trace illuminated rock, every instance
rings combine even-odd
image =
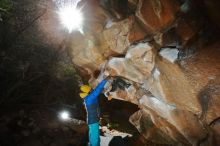
[[[126,50],[130,44],[129,39],[128,41],[128,36],[134,22],[133,23],[133,19],[126,19],[124,20],[119,22],[113,23],[112,24],[109,28],[105,29],[103,33],[104,35],[104,37],[110,48],[113,52],[120,54],[124,54],[126,51]]]
[[[174,139],[167,135],[163,133],[162,128],[162,123],[159,128],[158,124],[159,126],[159,122],[156,121],[158,120],[161,124],[162,119],[159,120],[155,117],[154,121],[152,121],[152,115],[150,115],[148,110],[143,109],[136,112],[131,116],[130,115],[129,121],[137,128],[141,135],[142,135],[147,139],[152,139],[150,140],[157,143],[166,144],[174,144],[176,143],[175,139]],[[175,128],[173,126],[172,129],[169,131],[173,132]],[[166,129],[170,128],[166,122]],[[177,135],[179,133],[174,133],[174,135]],[[155,122],[157,122],[157,124],[157,126],[156,127]],[[165,125],[164,123],[163,127]],[[181,137],[181,135],[178,136]],[[157,117],[159,118],[158,115]]]
[[[130,60],[123,58],[112,58],[108,63],[106,67],[105,73],[106,75],[117,76],[121,76],[132,81],[140,83],[144,83],[143,82],[145,78],[145,77],[140,71],[135,68]]]
[[[179,7],[178,3],[174,0],[140,0],[138,6],[136,13],[137,18],[143,23],[144,27],[148,33],[152,34],[163,29],[167,29],[167,27],[171,25],[175,21],[177,12],[179,11]]]
[[[201,27],[195,17],[187,17],[189,12],[194,10],[184,4],[180,9],[180,4],[173,0],[139,0],[137,7],[136,16],[130,16],[123,20],[116,20],[105,15],[95,15],[95,17],[102,16],[99,23],[93,23],[95,29],[91,31],[87,31],[84,36],[77,36],[72,43],[72,54],[74,63],[88,71],[90,78],[89,83],[93,88],[103,79],[107,76],[120,77],[131,85],[123,89],[118,89],[110,93],[113,98],[130,102],[139,106],[141,109],[130,117],[131,122],[146,139],[159,143],[177,145],[180,143],[184,145],[200,145],[214,146],[219,144],[218,138],[219,134],[219,126],[220,109],[219,111],[220,81],[219,50],[220,42],[213,45],[204,46],[203,38],[198,41],[193,42]],[[131,0],[128,2],[135,7],[137,1]],[[184,19],[182,15],[177,15],[180,11],[184,14]]]
[[[102,50],[95,45],[96,41],[94,37],[90,36],[86,36],[79,34],[78,35],[78,36],[73,38],[73,40],[71,43],[71,55],[73,59],[72,59],[74,63],[75,64],[85,69],[88,69],[88,71],[90,74],[94,72],[95,70],[99,70],[100,66],[104,61],[105,58],[104,58],[102,54]]]
[[[149,76],[150,75],[152,70],[153,70],[155,64],[154,59],[155,61],[155,54],[153,46],[148,43],[139,43],[139,44],[131,46],[128,51],[125,57],[126,58],[130,60],[137,70],[141,71],[145,76]]]
[[[184,111],[177,108],[176,107],[175,105],[170,105],[152,96],[144,96],[139,100],[141,105],[150,109],[156,113],[158,115],[174,126],[178,131],[179,133],[185,137],[188,141],[190,143],[194,145],[198,143],[199,140],[205,138],[207,133],[203,126],[197,117],[193,114],[187,111]],[[189,125],[191,125],[195,125],[192,127]],[[193,124],[197,123],[196,125]]]

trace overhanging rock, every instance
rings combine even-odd
[[[72,46],[73,62],[77,65],[88,70],[91,77],[89,83],[94,87],[106,76],[119,77],[124,81],[131,85],[123,89],[118,89],[110,93],[113,98],[127,101],[135,104],[140,107],[140,111],[131,116],[130,120],[137,128],[140,133],[147,139],[160,143],[177,145],[181,143],[185,145],[202,145],[214,146],[220,142],[215,138],[219,136],[219,119],[220,115],[219,104],[219,93],[220,63],[219,51],[220,41],[216,39],[216,43],[210,42],[205,45],[204,38],[208,36],[199,37],[203,33],[199,19],[194,14],[200,13],[184,0],[183,4],[188,9],[183,9],[178,1],[170,0],[150,0],[146,1],[142,0],[137,1],[131,0],[129,2],[133,7],[137,7],[135,16],[133,14],[125,19],[120,21],[107,17],[102,19],[102,23],[103,29],[99,29],[98,33],[93,32],[87,33],[83,36],[79,36],[73,41]]]

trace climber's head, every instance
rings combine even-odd
[[[87,85],[84,85],[80,87],[81,93],[79,94],[81,98],[84,98],[88,95],[92,88],[91,87]]]

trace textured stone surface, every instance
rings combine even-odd
[[[139,43],[141,44],[131,46],[127,52],[126,56],[124,57],[130,60],[137,70],[141,71],[145,76],[149,76],[149,75],[153,69],[155,64],[154,65],[155,55],[153,46],[148,43]]]
[[[219,108],[220,84],[219,48],[220,44],[218,38],[207,40],[207,36],[204,35],[207,31],[199,19],[202,18],[197,12],[203,3],[185,1],[179,2],[172,0],[140,0],[138,1],[130,0],[129,5],[134,11],[137,3],[137,8],[135,14],[119,21],[108,16],[104,11],[94,17],[103,16],[98,23],[101,27],[96,28],[83,35],[76,36],[72,42],[73,63],[87,70],[91,77],[89,82],[94,88],[105,76],[119,77],[123,80],[131,85],[123,89],[118,89],[109,93],[113,98],[130,102],[139,106],[140,110],[130,117],[130,121],[145,138],[158,143],[178,145],[180,143],[184,145],[198,145],[215,146],[219,144],[219,122],[220,112]],[[111,86],[109,86],[107,91],[111,90]],[[194,12],[196,4],[199,4]]]
[[[194,57],[186,61],[182,61],[182,63],[184,68],[184,72],[188,80],[190,80],[192,85],[194,89],[200,104],[201,104],[202,112],[201,117],[205,118],[208,124],[220,116],[219,106],[219,94],[220,78],[219,73],[220,75],[220,65],[216,62],[220,62],[219,53],[220,55],[220,52],[219,47],[220,43],[218,42],[206,47],[198,47],[199,51],[194,55]]]
[[[113,24],[103,32],[104,36],[104,37],[106,41],[110,47],[110,49],[116,53],[120,54],[124,54],[127,48],[130,44],[129,40],[128,39],[128,35],[132,27],[133,23],[133,19],[126,19],[118,23],[111,23]]]
[[[200,124],[200,122],[196,116],[191,113],[190,112],[181,110],[177,108],[173,105],[170,105],[154,97],[150,96],[144,96],[139,100],[140,102],[140,104],[149,108],[161,117],[174,126],[174,124],[179,133],[181,133],[188,141],[190,143],[194,145],[196,145],[200,139],[202,139],[206,136],[206,132],[202,124]],[[192,127],[189,125],[191,125],[195,125]],[[196,125],[193,124],[197,123]]]
[[[178,12],[179,8],[178,4],[173,0],[150,0],[144,1],[146,0],[140,0],[139,2],[137,12],[136,10],[136,15],[139,19],[144,25],[147,32],[151,33],[155,33],[157,31],[164,29],[173,23],[176,17],[176,13]]]
[[[220,124],[219,123],[215,125],[212,129],[213,129],[213,133],[215,133],[211,136],[213,136],[213,139],[212,144],[215,145],[220,145],[220,138],[219,140],[220,134]]]
[[[165,60],[164,61],[158,60],[157,63],[160,74],[155,84],[159,86],[161,88],[157,88],[164,94],[160,97],[169,103],[174,104],[183,109],[183,108],[193,112],[197,114],[201,113],[201,107],[194,88],[190,83],[191,81],[187,79],[187,77],[181,69],[177,64],[173,64]]]
[[[195,34],[197,30],[198,29],[195,29],[191,26],[189,22],[187,22],[183,19],[181,19],[177,22],[176,31],[177,35],[178,35],[183,43],[184,43],[191,39]]]
[[[88,71],[90,74],[99,69],[104,60],[104,56],[102,55],[103,51],[97,46],[95,45],[96,41],[94,37],[89,35],[87,36],[81,35],[83,34],[77,33],[79,34],[74,34],[77,36],[74,36],[71,46],[71,55],[73,59],[73,62],[79,66],[85,68],[83,69],[88,69]]]
[[[24,100],[25,104],[29,104],[29,96],[34,95],[37,104],[43,102],[43,106],[56,105],[56,98],[63,102],[69,102],[68,98],[72,96],[72,84],[78,89],[75,78],[70,77],[76,73],[72,68],[71,60],[82,71],[80,75],[93,87],[107,76],[117,77],[130,85],[123,88],[119,88],[109,93],[113,98],[133,103],[139,110],[130,117],[130,121],[137,129],[144,138],[160,144],[167,144],[177,146],[183,145],[206,146],[220,146],[220,40],[219,36],[220,21],[219,16],[220,4],[219,0],[91,0],[81,0],[80,4],[84,19],[83,28],[84,34],[74,30],[71,34],[66,33],[64,28],[58,20],[52,0],[47,2],[41,0],[36,2],[28,0],[19,2],[15,2],[15,13],[20,12],[8,18],[8,22],[0,22],[0,36],[0,42],[3,46],[0,51],[0,64],[2,79],[2,106],[5,99],[13,102],[27,96]],[[85,124],[78,126],[72,124],[60,128],[65,132],[71,131],[70,140],[74,132],[85,134],[87,129]],[[17,124],[25,128],[20,132],[26,137],[38,132],[40,128],[28,128],[20,119]],[[55,120],[48,122],[44,121],[50,129],[57,129],[61,126]],[[7,121],[0,120],[4,131],[11,127]],[[74,90],[74,98],[81,100],[78,96],[78,90]],[[117,106],[112,113],[121,115]],[[28,126],[32,127],[35,122],[27,120]],[[61,139],[57,139],[63,145],[68,145]],[[69,48],[69,54],[64,52],[65,48]],[[80,117],[86,113],[78,115],[74,113],[73,116]],[[62,69],[59,64],[69,66]],[[128,114],[129,108],[121,112]],[[106,91],[111,91],[111,84]],[[120,129],[127,128],[124,124]],[[73,110],[79,108],[74,105]],[[35,88],[35,83],[37,84],[39,88]],[[73,118],[72,122],[78,123]],[[34,145],[40,145],[37,141]],[[61,75],[59,70],[64,71]],[[75,101],[78,105],[79,100]],[[47,113],[43,116],[48,117]],[[83,143],[87,140],[82,139]]]
[[[117,76],[121,76],[126,78],[132,81],[140,83],[143,83],[143,81],[145,78],[145,76],[138,70],[133,65],[131,61],[125,58],[112,58],[108,63],[106,67],[105,73],[106,75]]]
[[[134,45],[129,48],[125,57],[126,58],[114,58],[110,59],[106,66],[105,74],[108,75],[114,76],[119,75],[117,76],[122,76],[135,82],[142,83],[144,83],[144,80],[149,76],[150,76],[152,69],[153,71],[154,66],[155,54],[153,51],[153,47],[148,43],[139,43],[141,44]]]
[[[163,134],[163,133],[160,128],[156,126],[152,120],[151,115],[145,110],[139,110],[131,116],[129,120],[138,130],[146,139],[150,139],[155,142],[164,144],[164,143],[168,144],[173,143],[174,145],[175,141],[174,140],[167,136]],[[168,130],[168,127],[167,128]]]

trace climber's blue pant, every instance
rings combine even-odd
[[[100,136],[99,127],[99,123],[98,122],[96,123],[87,125],[89,126],[89,146],[100,146]]]

